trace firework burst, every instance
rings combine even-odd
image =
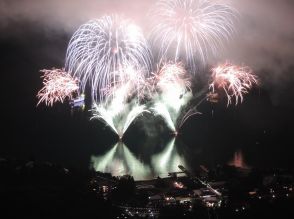
[[[116,81],[116,84],[108,84],[105,88],[100,90],[100,92],[105,98],[104,103],[108,103],[112,101],[117,97],[120,96],[120,99],[126,102],[131,99],[136,99],[137,103],[144,99],[146,95],[150,97],[153,90],[152,85],[148,80],[148,79],[144,77],[143,71],[145,70],[141,69],[135,69],[133,66],[129,65],[124,68],[119,70],[124,72],[116,72],[112,74],[117,75],[123,74],[128,76],[128,80],[124,80]]]
[[[43,88],[38,92],[37,96],[39,99],[38,106],[41,102],[45,102],[46,105],[51,106],[56,102],[63,102],[67,97],[70,101],[73,97],[73,94],[78,91],[79,88],[77,79],[75,79],[63,69],[53,69],[51,70],[41,70],[42,73],[44,73],[43,78]]]
[[[156,46],[160,43],[159,55],[162,59],[173,58],[175,62],[181,60],[186,62],[194,74],[198,63],[205,64],[210,55],[216,56],[224,44],[224,41],[229,39],[234,31],[234,22],[236,15],[235,10],[230,6],[219,1],[203,0],[160,0],[156,5],[152,12],[154,20],[153,29],[151,36],[154,45]]]
[[[132,66],[135,70],[144,69],[144,71],[138,71],[145,76],[151,68],[151,54],[146,41],[140,28],[129,21],[117,16],[105,16],[100,19],[90,21],[82,26],[75,32],[70,41],[68,46],[66,58],[66,69],[79,79],[81,83],[81,89],[84,90],[88,81],[92,89],[92,96],[96,101],[97,99],[104,100],[106,95],[99,93],[100,89],[106,89],[110,85],[117,85],[117,83],[126,83],[132,76],[129,75],[130,71],[125,70],[128,66]]]
[[[174,133],[177,132],[177,122],[182,112],[183,108],[192,97],[190,78],[187,77],[187,73],[182,63],[174,63],[170,62],[163,65],[158,72],[154,77],[156,86],[158,91],[158,96],[155,101],[153,109],[155,115],[160,115],[165,121],[168,126]]]
[[[166,93],[166,92],[170,92],[170,90],[175,88],[176,87],[181,89],[183,93],[189,90],[190,92],[191,88],[191,84],[190,79],[191,78],[187,77],[187,73],[185,69],[183,64],[179,62],[175,63],[170,62],[165,64],[160,68],[160,69],[158,73],[155,77],[157,81],[157,85],[161,92]]]
[[[243,102],[243,95],[249,92],[253,85],[258,83],[257,77],[253,74],[251,69],[246,66],[239,66],[233,65],[227,62],[226,63],[218,66],[212,69],[212,82],[209,86],[213,94],[217,90],[224,90],[226,94],[227,98],[227,105],[231,104],[234,99],[237,106],[238,102]]]

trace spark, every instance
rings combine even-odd
[[[45,70],[46,69],[39,71],[45,74],[42,76],[43,80],[43,88],[38,92],[37,97],[39,98],[39,102],[37,104],[38,106],[41,102],[45,102],[46,105],[51,106],[56,102],[63,102],[67,97],[70,101],[73,97],[73,93],[78,92],[79,87],[78,84],[78,80],[73,78],[72,76],[63,69],[59,69]]]
[[[151,34],[151,38],[154,45],[156,48],[160,43],[159,56],[163,60],[172,58],[176,61],[185,61],[192,71],[191,73],[195,73],[198,63],[205,64],[210,55],[215,56],[219,55],[219,50],[224,47],[224,42],[229,40],[234,32],[234,24],[237,13],[234,8],[229,5],[219,1],[205,0],[159,0],[152,11],[154,27]]]
[[[228,62],[218,66],[212,69],[212,81],[209,87],[214,94],[218,90],[224,90],[226,94],[227,98],[227,105],[230,105],[235,99],[235,105],[243,101],[244,94],[248,93],[254,84],[258,84],[257,76],[254,75],[251,69],[247,66],[239,66],[233,65]]]

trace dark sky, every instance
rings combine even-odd
[[[52,108],[47,108],[43,106],[36,107],[37,101],[36,94],[42,85],[39,70],[63,66],[67,44],[74,30],[81,24],[91,18],[98,17],[107,11],[122,11],[125,15],[134,19],[144,27],[149,19],[144,18],[140,12],[145,11],[152,1],[116,1],[68,1],[0,0],[0,70],[2,74],[2,128],[3,136],[0,151],[0,156],[20,158],[26,158],[33,156],[37,159],[50,161],[67,165],[88,167],[90,156],[107,150],[115,141],[115,137],[102,123],[89,121],[89,114],[85,112],[72,115],[67,105],[58,104]],[[292,23],[294,19],[294,5],[292,1],[257,0],[251,1],[240,0],[234,2],[241,15],[238,27],[238,34],[220,58],[222,60],[229,58],[238,63],[244,63],[251,66],[260,79],[260,87],[252,90],[242,105],[228,107],[224,104],[213,105],[206,103],[201,106],[200,110],[203,114],[193,118],[184,125],[181,135],[183,151],[197,158],[202,158],[202,162],[209,164],[228,161],[236,150],[242,149],[249,165],[256,166],[277,166],[292,167],[294,163],[293,159],[294,89],[294,28]],[[158,142],[153,144],[147,139],[137,137],[144,136],[143,129],[138,121],[127,132],[126,140],[131,150],[147,158],[149,153],[156,149]]]

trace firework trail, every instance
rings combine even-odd
[[[141,73],[141,77],[134,77],[138,79],[144,78],[151,68],[151,53],[141,30],[135,25],[129,21],[115,15],[111,16],[105,16],[100,19],[90,21],[79,28],[72,37],[69,43],[66,56],[66,69],[79,79],[81,84],[81,90],[84,91],[87,83],[89,82],[92,92],[92,98],[97,101],[103,101],[106,96],[101,90],[109,89],[109,86],[117,86],[118,83],[123,84],[128,82],[133,75],[129,75],[130,71],[126,71],[127,66],[132,66],[135,70],[136,73]],[[136,71],[139,69],[144,71]]]
[[[159,0],[152,11],[153,19],[153,28],[151,36],[152,42],[155,47],[159,46],[159,58],[164,60],[169,59],[174,59],[174,61],[185,61],[186,65],[193,71],[190,73],[195,73],[197,68],[197,64],[205,64],[210,56],[217,56],[219,50],[223,48],[224,42],[229,40],[234,31],[234,22],[237,14],[232,7],[219,1],[205,0]]]
[[[45,102],[46,105],[51,106],[56,102],[63,102],[67,97],[70,101],[73,97],[73,95],[76,91],[77,94],[79,88],[77,79],[75,79],[63,69],[54,69],[50,70],[41,70],[42,73],[44,73],[43,78],[43,88],[38,92],[37,97],[39,98],[39,102],[37,104],[38,106],[41,102]]]
[[[258,83],[257,77],[253,74],[251,69],[246,66],[239,66],[233,65],[228,62],[218,66],[212,69],[212,81],[209,87],[213,93],[220,90],[224,91],[227,97],[227,105],[231,104],[234,99],[237,106],[238,102],[243,102],[243,95],[249,92],[253,85]]]

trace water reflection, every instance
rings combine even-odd
[[[237,150],[234,154],[233,158],[229,163],[228,161],[228,165],[233,166],[237,168],[248,169],[250,169],[250,167],[246,164],[243,156],[243,152],[241,150]]]
[[[91,157],[92,165],[96,171],[105,172],[109,172],[114,176],[118,176],[128,174],[133,176],[137,180],[143,180],[150,179],[154,178],[158,176],[163,177],[167,177],[170,172],[179,172],[178,165],[180,164],[188,167],[187,163],[185,159],[184,154],[179,154],[179,149],[176,145],[176,138],[172,138],[163,148],[162,150],[148,158],[149,162],[145,163],[137,158],[131,150],[122,142],[117,143],[108,151],[104,155]]]
[[[160,152],[156,154],[151,157],[151,163],[153,168],[154,174],[161,177],[166,176],[171,172],[178,172],[179,170],[178,165],[180,164],[186,167],[187,167],[187,164],[185,160],[184,155],[180,155],[177,148],[175,144],[176,140],[176,138],[172,138],[167,144],[165,148]]]
[[[104,155],[100,156],[92,156],[91,159],[93,166],[96,171],[107,172],[111,173],[114,176],[126,175],[127,174],[132,175],[136,180],[140,180],[147,179],[151,178],[151,174],[150,167],[142,162],[137,158],[135,156],[123,142],[118,142],[108,151]]]

